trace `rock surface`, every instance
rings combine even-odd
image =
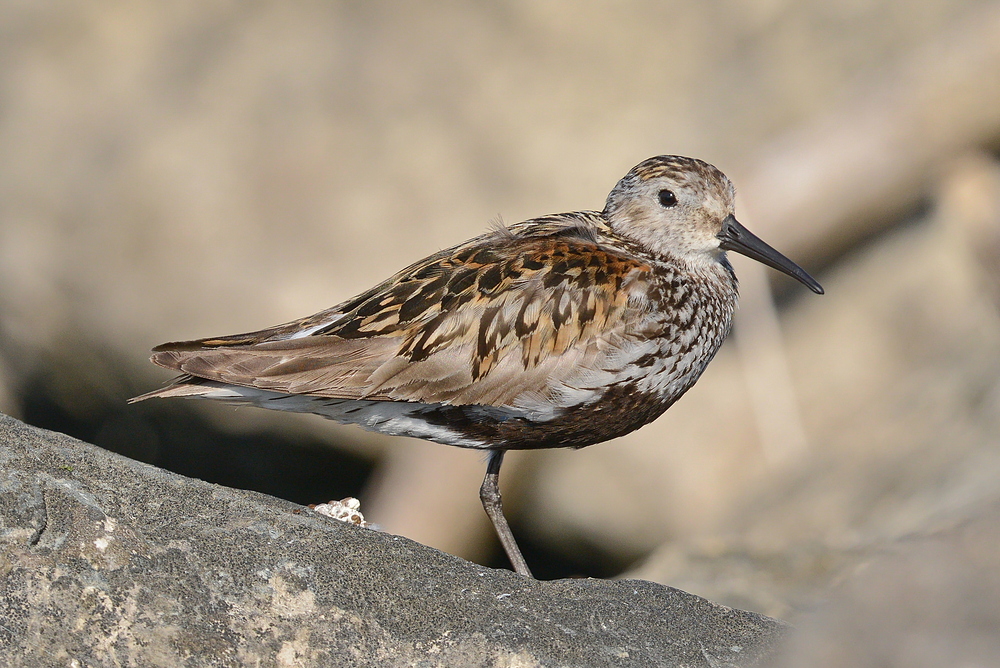
[[[785,632],[784,624],[758,614],[728,608],[686,593],[644,581],[567,580],[540,582],[481,567],[399,537],[332,521],[299,506],[256,493],[230,489],[190,479],[118,456],[61,434],[39,430],[5,416],[0,419],[0,650],[10,666],[204,666],[409,666],[752,666],[767,661]]]

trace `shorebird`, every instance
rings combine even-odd
[[[657,418],[695,383],[728,334],[738,297],[737,280],[725,251],[739,252],[791,276],[819,295],[824,291],[804,270],[741,226],[734,214],[735,187],[719,169],[698,159],[667,155],[645,159],[616,184],[602,209],[545,216],[496,229],[419,261],[358,296],[306,318],[255,332],[160,345],[153,349],[153,363],[183,373],[165,387],[129,401],[157,397],[197,397],[280,410],[312,413],[386,434],[414,437],[488,452],[487,472],[480,489],[481,501],[516,572],[532,577],[504,516],[497,479],[506,450],[586,446],[627,434]]]

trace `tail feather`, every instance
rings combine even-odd
[[[128,399],[127,403],[132,404],[152,398],[157,397],[188,397],[204,395],[210,388],[205,387],[203,380],[186,374],[175,378],[165,387]]]

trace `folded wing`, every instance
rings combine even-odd
[[[606,250],[592,236],[567,234],[539,237],[499,232],[427,258],[356,298],[310,318],[250,334],[164,345],[154,349],[153,362],[193,377],[276,392],[333,398],[486,405],[520,408],[570,401],[570,394],[591,391],[607,383],[624,350],[646,333],[646,290],[650,267],[638,259]],[[147,397],[172,391],[169,387]]]

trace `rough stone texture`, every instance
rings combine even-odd
[[[721,606],[684,592],[643,581],[568,580],[540,582],[477,566],[402,538],[332,521],[296,505],[259,494],[230,489],[187,478],[124,458],[60,434],[39,430],[5,416],[0,421],[0,656],[11,666],[204,666],[376,665],[381,666],[753,666],[772,654],[786,627],[773,619]]]

